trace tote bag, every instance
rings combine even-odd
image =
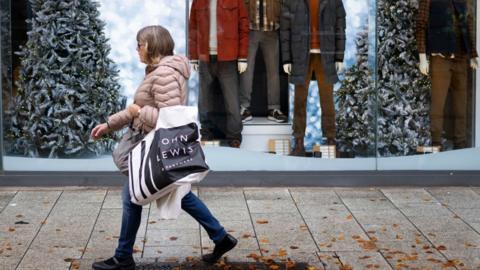
[[[183,185],[199,182],[207,175],[209,168],[205,160],[205,156],[201,147],[198,120],[198,111],[197,107],[189,106],[171,106],[160,109],[157,121],[156,128],[147,134],[132,150],[129,155],[129,189],[132,202],[139,205],[145,205],[166,195]]]

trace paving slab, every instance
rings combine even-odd
[[[463,209],[458,208],[451,210],[455,213],[454,214],[458,216],[463,220],[468,223],[480,223],[480,208],[467,209]]]
[[[355,219],[362,225],[389,225],[393,224],[402,225],[407,225],[407,226],[411,224],[409,220],[405,216],[403,213],[397,210],[381,210],[383,209],[375,211],[357,210],[352,210],[352,214]]]
[[[167,220],[159,218],[158,217],[153,211],[152,212],[149,216],[148,223],[148,229],[199,229],[199,225],[198,222],[189,215],[186,212],[182,211],[178,219],[174,220]]]
[[[340,199],[333,189],[315,188],[289,188],[290,192],[293,198],[297,205],[313,205],[319,207],[323,207],[333,205],[338,205],[342,203]]]
[[[93,231],[93,235],[97,235],[97,234],[101,237],[118,237],[120,233],[122,217],[122,209],[102,209],[99,214],[94,227]],[[147,223],[147,219],[148,213],[144,208],[141,219],[141,223],[139,229],[137,233],[137,237],[142,237],[145,235]]]
[[[291,194],[287,188],[273,188],[269,189],[259,188],[244,188],[244,192],[246,200],[274,200],[272,201],[279,200],[292,200]]]
[[[2,211],[8,204],[13,198],[16,194],[18,192],[14,191],[0,191],[0,214]]]
[[[336,252],[337,255],[342,264],[346,268],[351,267],[351,269],[376,269],[387,270],[392,268],[382,255],[381,253],[377,252]]]
[[[195,229],[170,230],[162,230],[152,229],[147,231],[146,235],[146,239],[145,246],[161,246],[159,245],[166,246],[166,245],[173,246],[179,246],[192,245],[190,246],[200,245],[200,234],[199,230]]]
[[[317,269],[328,270],[338,270],[343,266],[339,259],[338,255],[334,252],[317,252],[317,255],[319,258],[321,266]]]
[[[82,258],[89,259],[104,260],[109,258],[113,256],[116,248],[118,245],[118,237],[105,237],[103,238],[96,235],[92,235],[92,237],[89,241],[87,246],[84,251]],[[141,257],[142,255],[145,239],[137,237],[134,244],[133,253],[134,258]]]
[[[426,241],[418,241],[414,242],[406,241],[398,242],[400,241],[392,241],[386,242],[378,240],[377,245],[384,258],[392,265],[394,269],[455,269],[455,267],[450,265],[447,259],[437,250]]]
[[[361,225],[367,233],[368,237],[372,239],[376,239],[380,241],[405,241],[414,240],[418,237],[422,237],[424,235],[420,231],[411,224],[407,225],[403,224],[401,225],[395,224],[381,225]]]
[[[114,190],[108,190],[102,208],[122,208],[122,198],[121,193],[122,195],[122,190],[120,189],[116,189]],[[148,205],[144,205],[143,208],[150,208],[150,204],[146,204]]]
[[[422,188],[382,188],[381,191],[384,195],[398,207],[403,207],[411,205],[425,204],[426,205],[439,202],[428,192]]]
[[[451,209],[456,208],[472,209],[473,208],[480,208],[480,194],[477,193],[470,188],[454,187],[456,188],[429,188],[427,189],[437,200],[446,205]]]
[[[383,197],[361,197],[357,198],[353,197],[346,197],[342,199],[343,203],[347,206],[349,210],[353,211],[364,210],[374,211],[381,210],[396,210],[396,208],[387,198]]]
[[[294,200],[249,200],[247,201],[249,209],[251,213],[277,213],[294,212],[298,212],[298,210],[296,206],[293,201]]]
[[[298,205],[298,208],[302,216],[306,219],[310,219],[337,220],[345,219],[347,220],[352,218],[351,212],[343,205],[329,205],[325,206],[317,205]]]
[[[143,252],[143,258],[156,258],[160,261],[165,262],[180,262],[180,263],[192,260],[193,258],[197,259],[201,258],[202,251],[200,246],[193,246],[189,245],[183,246],[172,246],[146,246]]]

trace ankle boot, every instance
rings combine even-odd
[[[225,253],[229,251],[235,247],[238,241],[232,235],[228,234],[222,239],[222,240],[215,245],[213,253],[207,254],[202,257],[203,261],[204,261],[211,264],[216,263]]]
[[[303,137],[299,138],[295,138],[295,147],[290,154],[292,156],[305,156],[304,139]]]
[[[133,257],[121,258],[113,257],[106,260],[98,262],[93,263],[92,268],[94,270],[134,270],[136,265],[134,260]]]

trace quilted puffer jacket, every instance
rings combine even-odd
[[[140,116],[134,119],[127,109],[121,111],[108,117],[108,122],[111,129],[118,130],[128,125],[133,121],[133,127],[136,129],[143,129],[146,133],[154,128],[156,124],[159,110],[164,107],[178,105],[185,105],[187,94],[187,84],[190,73],[188,58],[177,55],[173,56],[167,56],[161,59],[160,63],[153,66],[149,66],[147,70],[154,69],[147,74],[138,88],[134,96],[134,103],[141,107]]]

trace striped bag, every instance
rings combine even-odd
[[[144,205],[167,195],[181,186],[201,181],[208,174],[209,168],[205,161],[205,157],[200,144],[199,126],[197,121],[198,117],[198,111],[197,107],[187,106],[172,106],[160,108],[156,128],[147,134],[143,140],[135,146],[129,155],[129,187],[132,202],[139,205]]]

